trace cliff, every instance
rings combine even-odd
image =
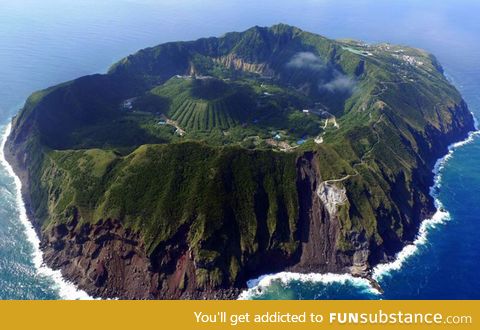
[[[139,51],[115,64],[108,74],[83,77],[33,94],[13,121],[13,129],[6,145],[6,156],[23,182],[23,194],[30,218],[40,235],[45,262],[93,296],[132,299],[234,299],[251,278],[278,271],[350,273],[368,277],[373,266],[389,260],[415,237],[421,221],[435,211],[429,192],[435,160],[447,153],[448,144],[464,139],[474,127],[473,119],[459,93],[447,82],[435,57],[421,50],[384,44],[376,45],[334,41],[283,24],[267,28],[255,27],[244,32],[189,42],[170,43]]]

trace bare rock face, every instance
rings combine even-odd
[[[128,230],[123,229],[120,223],[110,220],[105,220],[93,225],[72,223],[58,225],[44,233],[41,247],[44,252],[45,262],[56,268],[60,268],[65,277],[77,283],[80,288],[86,288],[88,292],[98,296],[114,298],[119,297],[126,298],[145,299],[153,297],[157,290],[158,275],[154,274],[151,270],[149,259],[137,235]]]
[[[188,224],[181,227],[172,239],[161,244],[149,255],[140,235],[123,227],[121,222],[113,219],[101,220],[94,224],[79,223],[75,215],[69,222],[52,226],[43,231],[42,246],[45,262],[54,268],[61,269],[64,276],[94,296],[125,299],[201,299],[206,298],[227,299],[236,298],[243,288],[233,283],[223,283],[220,287],[198,282],[196,269],[202,265],[196,264],[192,251],[187,244]],[[346,197],[344,190],[330,187],[325,196],[319,193],[321,177],[315,153],[309,152],[297,159],[297,188],[300,202],[299,209],[299,227],[298,238],[301,243],[297,254],[275,262],[286,265],[287,270],[301,272],[351,272],[358,275],[363,275],[368,267],[368,246],[361,235],[352,233],[352,241],[358,242],[359,249],[353,254],[341,253],[338,247],[340,228],[336,202]],[[244,273],[245,280],[249,278],[250,274]]]
[[[166,244],[149,256],[140,237],[128,229],[125,229],[119,221],[109,219],[93,224],[81,224],[74,220],[69,223],[55,226],[45,231],[42,237],[41,247],[44,252],[44,261],[54,268],[61,269],[63,276],[76,284],[82,289],[95,297],[127,299],[200,299],[204,298],[221,299],[233,299],[241,292],[239,288],[216,289],[207,287],[198,287],[195,278],[195,267],[192,255],[185,247],[181,238],[177,243]]]
[[[336,202],[345,192],[344,190],[328,187],[321,182],[321,175],[317,161],[314,152],[306,154],[298,160],[297,165],[298,174],[297,187],[299,193],[300,209],[299,219],[301,250],[299,260],[290,270],[301,272],[346,272],[353,264],[352,257],[338,252],[338,243],[340,232],[340,224],[338,219]]]
[[[337,216],[338,206],[343,205],[347,202],[346,189],[339,183],[325,181],[320,183],[316,191],[317,194],[323,204],[331,217]]]
[[[250,63],[246,61],[242,58],[233,53],[228,55],[216,58],[213,58],[215,62],[222,65],[227,68],[238,70],[246,72],[256,73],[260,74],[273,75],[274,71],[269,67],[267,63]]]

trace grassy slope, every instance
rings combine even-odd
[[[114,217],[141,234],[150,253],[172,238],[182,225],[188,228],[187,240],[199,264],[204,265],[217,284],[227,280],[233,283],[242,267],[255,267],[260,254],[292,255],[298,248],[297,232],[298,206],[296,186],[296,158],[308,149],[316,152],[323,181],[353,175],[345,181],[349,202],[339,210],[342,234],[340,250],[355,251],[349,238],[352,233],[363,233],[372,244],[381,245],[386,241],[399,242],[407,237],[405,228],[411,229],[419,205],[426,203],[427,169],[434,144],[427,129],[446,132],[453,127],[453,113],[448,109],[462,102],[459,94],[435,68],[436,62],[428,54],[412,49],[405,50],[425,62],[422,66],[407,65],[388,52],[374,48],[374,56],[363,56],[344,48],[360,48],[356,43],[339,43],[280,24],[270,29],[254,28],[244,33],[231,33],[220,39],[211,38],[185,43],[171,43],[140,51],[113,66],[109,75],[85,77],[32,95],[15,121],[13,138],[25,146],[30,159],[32,205],[37,219],[46,227],[70,220],[77,211],[81,221],[91,222]],[[227,83],[221,80],[197,81],[174,78],[165,83],[172,75],[186,73],[193,63],[198,74],[215,75],[221,78],[232,78],[236,71],[221,67],[212,60],[232,53],[250,63],[267,62],[278,74],[278,85],[270,87],[298,107],[306,100],[327,104],[337,116],[341,129],[326,128],[325,144],[317,145],[310,141],[290,154],[260,149],[250,150],[231,144],[216,143],[220,129],[234,128],[242,132],[249,130],[239,125],[256,117],[254,97],[262,92],[251,73],[242,73],[235,82]],[[338,71],[348,75],[357,81],[354,93],[346,99],[312,91],[301,97],[289,90],[288,84],[305,78],[305,72],[285,70],[285,63],[298,51],[313,51],[328,63],[326,74]],[[200,132],[191,135],[190,139],[201,139],[208,142],[184,142],[167,131],[160,131],[153,126],[155,112],[166,113],[187,129]],[[298,134],[311,123],[292,112],[285,116],[270,116],[267,129],[284,127]],[[142,114],[124,114],[118,108],[122,100],[142,94],[139,104],[149,110]],[[269,109],[285,109],[283,100]]]
[[[297,247],[294,235],[297,221],[297,196],[295,190],[295,155],[268,151],[256,152],[234,147],[217,148],[195,143],[181,143],[166,145],[144,145],[125,157],[116,156],[113,152],[96,149],[81,151],[55,151],[50,153],[43,172],[48,191],[48,220],[44,223],[45,227],[71,221],[74,214],[78,214],[80,222],[93,222],[109,218],[120,219],[126,227],[141,232],[149,253],[155,252],[156,247],[173,238],[181,226],[188,226],[188,244],[198,262],[222,265],[221,269],[229,269],[231,263],[243,267],[252,256],[267,250],[290,256]],[[223,274],[234,281],[237,274]]]

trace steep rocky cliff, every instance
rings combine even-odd
[[[137,52],[114,65],[108,74],[85,77],[33,94],[13,122],[13,129],[6,145],[6,156],[21,179],[29,216],[38,232],[46,264],[62,270],[63,275],[94,296],[141,299],[168,299],[235,298],[250,278],[278,271],[349,273],[368,277],[373,265],[393,259],[396,253],[415,238],[421,220],[435,212],[429,189],[433,181],[432,169],[436,159],[446,154],[448,145],[466,137],[473,128],[473,119],[459,93],[448,83],[434,57],[420,50],[403,47],[334,41],[283,24],[268,28],[255,27],[244,32],[189,42],[169,43]]]

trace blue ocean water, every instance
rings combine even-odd
[[[268,26],[280,22],[286,23],[333,38],[353,38],[373,42],[389,42],[425,48],[437,56],[475,114],[480,117],[480,23],[476,14],[480,12],[480,2],[473,0],[418,1],[414,0],[310,0],[304,1],[268,0],[264,1],[240,0],[227,1],[209,0],[173,1],[135,0],[76,1],[60,0],[1,0],[0,5],[0,122],[2,131],[30,93],[38,89],[83,75],[104,71],[115,61],[141,48],[168,41],[188,40],[206,36],[218,36],[228,31],[240,31],[254,25]],[[426,242],[422,236],[417,249],[411,249],[399,268],[385,271],[379,280],[385,292],[382,296],[374,292],[364,282],[346,277],[284,275],[273,281],[253,298],[271,299],[480,299],[479,259],[480,251],[477,235],[480,231],[480,175],[477,170],[480,159],[480,138],[474,136],[470,143],[457,147],[440,169],[438,198],[450,215],[439,217],[440,223],[429,229]],[[0,299],[38,299],[81,298],[86,296],[62,281],[58,274],[41,266],[32,231],[26,231],[18,199],[18,186],[3,162],[0,166]]]

